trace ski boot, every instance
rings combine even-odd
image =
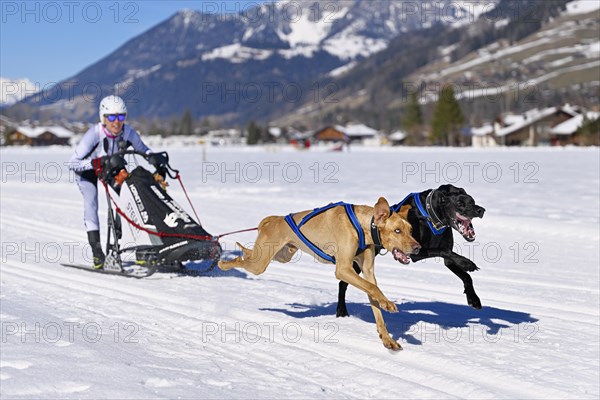
[[[105,255],[102,249],[100,238],[100,234],[97,230],[95,231],[88,231],[88,241],[91,247],[92,251],[93,259],[93,263],[92,267],[95,269],[103,269],[105,260]]]

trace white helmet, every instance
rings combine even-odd
[[[99,112],[100,122],[103,123],[104,121],[104,115],[109,114],[127,114],[127,109],[125,103],[119,96],[112,95],[104,98],[100,103],[99,108]]]

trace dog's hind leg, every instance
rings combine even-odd
[[[282,217],[266,217],[260,224],[258,229],[259,233],[253,248],[249,250],[238,243],[243,253],[243,257],[238,257],[230,261],[220,261],[218,265],[223,270],[228,270],[232,268],[243,268],[255,275],[262,274],[266,269],[273,258],[282,248],[288,244],[288,233],[285,229],[289,229]]]
[[[338,303],[336,311],[336,317],[345,317],[350,316],[347,309],[345,296],[348,287],[348,283],[343,281],[339,281],[338,296]],[[359,274],[362,272],[356,260],[353,264],[353,268],[356,273]]]

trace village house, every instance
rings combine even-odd
[[[343,131],[336,126],[328,126],[323,128],[316,131],[314,135],[314,140],[324,142],[347,142],[350,140]]]
[[[227,145],[237,145],[242,143],[242,133],[237,129],[218,129],[209,131],[203,139],[207,142],[211,144],[216,146]]]
[[[495,140],[494,135],[494,125],[499,126],[498,124],[487,123],[480,127],[474,128],[471,129],[472,141],[472,147],[493,147],[497,146],[496,138]]]
[[[598,113],[586,113],[578,107],[574,107],[567,104],[561,107],[552,107],[541,109],[533,109],[521,114],[508,114],[501,117],[493,124],[487,123],[482,126],[471,129],[473,147],[487,147],[499,145],[508,146],[564,145],[573,143],[574,134],[584,121],[584,114],[591,120],[598,118]]]
[[[565,121],[554,126],[550,131],[553,143],[566,144],[579,144],[579,138],[575,134],[584,124],[585,120],[594,121],[600,118],[600,112],[595,112],[590,111],[586,112],[583,112]]]
[[[391,133],[387,138],[388,142],[393,146],[402,145],[405,141],[407,137],[407,133],[401,130],[397,130],[397,131]]]
[[[328,126],[315,132],[314,139],[317,141],[354,143],[364,143],[375,142],[379,143],[380,132],[363,124],[349,124],[345,126],[335,125],[337,126]]]
[[[74,136],[73,132],[61,126],[43,126],[35,127],[19,126],[7,134],[6,141],[6,145],[21,145],[38,146],[61,145],[69,145],[71,140]]]

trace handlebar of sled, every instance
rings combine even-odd
[[[140,152],[136,150],[128,150],[124,149],[119,151],[112,154],[111,157],[118,156],[124,158],[125,155],[136,155],[141,157],[148,161],[149,157],[154,154],[159,154],[165,157],[166,160],[165,169],[166,174],[172,179],[177,179],[180,171],[172,167],[169,162],[169,154],[165,151],[161,152],[149,153],[148,154]]]

